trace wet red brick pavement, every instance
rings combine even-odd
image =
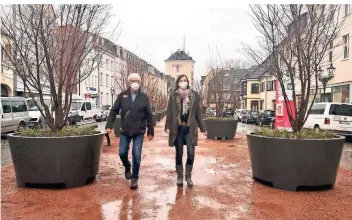
[[[311,192],[288,192],[274,189],[260,184],[252,180],[245,136],[237,133],[235,141],[223,141],[207,140],[201,135],[196,152],[195,166],[193,174],[194,188],[189,189],[185,186],[181,188],[176,187],[176,173],[174,167],[174,149],[167,146],[167,136],[163,131],[162,121],[156,128],[156,138],[150,142],[145,140],[142,158],[142,164],[140,172],[139,188],[136,192],[129,189],[129,182],[124,179],[122,166],[117,154],[118,150],[118,138],[112,137],[112,146],[104,145],[99,174],[96,182],[83,187],[66,190],[57,190],[22,188],[16,187],[14,171],[12,165],[3,166],[1,173],[2,177],[1,190],[1,219],[52,220],[80,219],[85,220],[142,219],[190,219],[194,220],[201,219],[301,219],[352,219],[352,170],[340,166],[335,188],[327,191]]]

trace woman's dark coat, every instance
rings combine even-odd
[[[174,146],[180,121],[181,112],[182,104],[181,96],[174,90],[170,92],[167,109],[167,113],[165,126],[165,130],[168,129],[170,130],[169,137],[169,145],[170,147]],[[198,141],[198,127],[200,128],[201,132],[205,132],[206,130],[205,124],[201,116],[200,103],[200,97],[198,93],[190,89],[189,96],[190,102],[188,124],[190,128],[190,132],[193,145],[197,147]]]

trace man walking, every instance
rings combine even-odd
[[[110,135],[116,115],[120,114],[121,118],[121,127],[119,149],[119,156],[125,168],[125,177],[127,180],[131,179],[131,189],[138,189],[138,184],[139,172],[143,142],[144,135],[146,131],[146,127],[148,128],[147,133],[149,141],[153,139],[154,135],[154,129],[149,99],[147,95],[140,90],[141,76],[136,73],[129,74],[128,81],[130,86],[127,90],[120,93],[117,98],[110,112],[106,125],[106,132]],[[131,171],[131,164],[128,158],[129,147],[132,140],[133,140],[132,151],[132,174]]]

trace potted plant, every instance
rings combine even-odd
[[[244,46],[244,54],[257,62],[277,79],[278,89],[277,101],[282,107],[282,113],[288,117],[291,128],[284,130],[269,130],[265,129],[247,134],[248,147],[254,179],[272,184],[274,188],[293,191],[305,186],[312,187],[327,186],[332,187],[335,183],[344,142],[344,138],[335,135],[328,131],[316,131],[303,128],[319,88],[318,81],[320,74],[318,70],[320,65],[324,65],[325,56],[330,44],[338,35],[344,22],[337,16],[340,9],[339,5],[290,5],[255,5],[251,7],[254,24],[263,35],[261,45],[266,53],[265,60],[258,59],[264,55],[248,45]],[[276,120],[277,128],[280,120]]]
[[[224,62],[213,59],[209,61],[210,66],[210,70],[205,81],[206,81],[206,85],[203,85],[202,93],[203,99],[203,104],[211,105],[215,106],[216,112],[216,116],[205,115],[204,119],[207,129],[207,139],[225,139],[229,140],[234,139],[236,132],[237,128],[238,120],[231,117],[222,117],[223,109],[228,105],[234,103],[234,95],[239,87],[238,72],[240,68],[239,66],[223,66],[222,63]]]
[[[87,78],[101,63],[101,55],[105,50],[101,47],[99,35],[107,23],[110,13],[111,6],[107,5],[13,5],[10,10],[5,10],[2,19],[2,33],[10,39],[12,50],[8,50],[1,45],[5,55],[4,63],[12,69],[16,76],[23,84],[25,95],[31,97],[44,119],[48,129],[40,130],[25,129],[8,137],[17,183],[21,188],[29,184],[64,184],[68,188],[81,186],[94,179],[98,172],[104,134],[95,130],[93,126],[76,127],[67,126],[68,117],[71,112],[71,105],[77,85]],[[43,100],[46,92],[50,94],[52,108]],[[39,97],[40,101],[36,102],[34,97]]]

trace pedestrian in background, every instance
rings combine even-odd
[[[167,113],[165,127],[165,132],[169,134],[169,146],[171,147],[175,146],[176,154],[176,161],[177,183],[178,186],[183,186],[183,163],[182,161],[184,144],[187,146],[187,155],[185,179],[189,188],[193,186],[193,182],[191,178],[195,155],[195,146],[197,146],[198,138],[198,126],[204,135],[207,135],[206,131],[205,124],[201,117],[200,101],[200,95],[196,92],[190,89],[189,81],[186,75],[181,74],[178,78],[177,77],[175,90],[171,91],[169,97],[167,109]]]
[[[127,90],[120,93],[117,98],[110,112],[106,125],[106,132],[110,135],[116,115],[120,114],[121,118],[121,127],[119,149],[119,155],[125,169],[125,177],[127,180],[131,179],[131,189],[138,189],[138,181],[144,135],[146,131],[146,127],[148,128],[147,133],[149,141],[153,139],[154,135],[153,117],[148,96],[140,90],[141,77],[138,73],[133,73],[128,76],[128,81],[130,86]],[[131,164],[128,159],[129,147],[132,140],[133,140],[132,151],[132,174],[131,171]]]

